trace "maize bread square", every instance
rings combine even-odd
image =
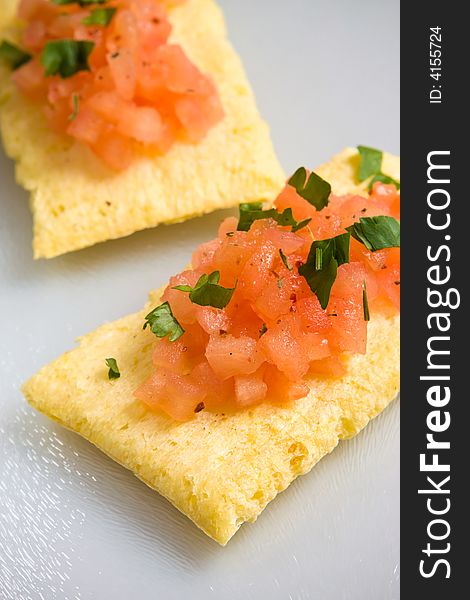
[[[0,129],[6,153],[16,161],[17,182],[29,191],[34,223],[33,256],[49,258],[163,223],[177,222],[218,209],[230,207],[242,202],[267,200],[277,193],[284,183],[284,175],[273,150],[267,125],[260,117],[240,60],[227,39],[223,17],[214,0],[188,0],[180,5],[169,8],[169,17],[173,27],[172,41],[180,44],[194,63],[215,81],[226,115],[198,144],[176,143],[166,154],[155,157],[139,157],[124,171],[116,173],[107,168],[86,146],[64,136],[58,136],[50,130],[40,107],[22,96],[10,79],[10,70],[0,61]],[[18,28],[14,16],[19,0],[0,0],[0,36],[15,41],[18,36]]]
[[[33,406],[54,420],[79,433],[164,496],[206,533],[222,545],[226,544],[243,522],[254,521],[269,502],[298,476],[309,471],[324,455],[332,451],[340,440],[354,436],[397,395],[399,384],[399,317],[373,315],[369,324],[367,354],[347,357],[347,374],[340,378],[312,378],[308,380],[310,394],[287,407],[263,404],[246,411],[223,415],[201,411],[192,421],[181,423],[173,421],[162,413],[153,412],[133,396],[133,392],[152,370],[152,351],[156,339],[142,327],[146,313],[158,303],[160,292],[154,292],[146,307],[140,312],[103,326],[81,339],[79,347],[44,368],[24,385],[23,392]],[[356,151],[347,149],[317,171],[331,182],[335,193],[363,189],[354,179],[358,159]],[[107,355],[116,357],[122,373],[120,379],[109,382],[104,359]],[[385,156],[386,173],[399,180],[398,159]]]

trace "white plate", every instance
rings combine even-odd
[[[340,447],[274,501],[254,524],[244,526],[225,549],[212,542],[174,508],[85,441],[35,413],[23,400],[18,386],[38,368],[74,345],[73,339],[105,322],[141,308],[148,290],[162,285],[171,274],[185,266],[195,244],[214,236],[221,213],[179,225],[155,229],[54,260],[33,262],[31,255],[31,224],[26,193],[14,184],[12,162],[0,158],[1,245],[0,277],[0,598],[11,599],[181,599],[185,598],[254,599],[388,600],[398,598],[399,524],[399,405],[396,401],[358,437]],[[288,172],[301,164],[315,166],[346,145],[367,144],[398,153],[398,1],[305,0],[240,2],[222,0],[232,39],[243,57],[265,118],[270,122],[278,154]]]

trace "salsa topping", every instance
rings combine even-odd
[[[116,170],[125,169],[137,155],[153,155],[167,152],[175,142],[197,143],[223,118],[223,110],[217,90],[211,78],[200,71],[180,45],[170,42],[171,27],[163,0],[21,0],[17,15],[25,24],[21,40],[21,48],[5,40],[0,46],[0,55],[13,69],[12,78],[19,90],[42,107],[52,130],[65,134],[86,145],[110,167]]]
[[[241,205],[239,218],[229,217],[222,222],[217,238],[200,246],[193,254],[191,268],[171,278],[162,298],[163,303],[146,317],[146,323],[161,340],[155,344],[152,373],[136,392],[136,396],[152,408],[162,410],[176,420],[192,419],[200,411],[225,412],[254,406],[262,402],[289,403],[308,394],[307,375],[338,377],[345,373],[344,358],[347,353],[362,353],[366,351],[368,321],[374,313],[395,314],[399,308],[399,202],[399,193],[394,185],[375,182],[369,196],[330,194],[323,208],[319,209],[302,195],[309,181],[319,181],[306,172],[289,181],[276,199],[272,208],[264,209],[262,204]],[[304,227],[293,232],[291,219],[297,223],[308,220]]]

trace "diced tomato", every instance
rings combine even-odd
[[[223,380],[238,374],[244,375],[252,373],[258,368],[263,361],[263,358],[257,347],[256,341],[252,338],[248,336],[244,336],[236,337],[230,334],[225,334],[221,335],[211,335],[205,353],[207,359],[214,372]]]
[[[255,254],[250,253],[250,257],[245,264],[238,279],[238,286],[243,292],[246,298],[255,302],[266,286],[269,280],[276,277],[273,271],[274,263],[279,253],[273,244],[269,241],[263,243],[262,241]]]
[[[152,408],[162,409],[174,419],[180,421],[184,421],[193,417],[198,406],[203,400],[206,394],[204,388],[199,384],[194,381],[190,375],[180,375],[173,372],[160,368],[157,373],[153,374],[149,379],[136,390],[135,395]]]
[[[162,138],[163,124],[162,119],[156,109],[149,107],[127,106],[126,110],[120,117],[118,123],[117,128],[120,133],[137,141],[148,144],[156,143]]]
[[[332,327],[328,335],[330,345],[340,351],[349,351],[359,353],[366,353],[367,329],[367,323],[364,318],[364,314],[362,300],[360,303],[353,299],[347,299],[332,297],[328,306],[332,320]]]
[[[234,377],[235,387],[235,395],[237,403],[242,407],[250,406],[261,402],[266,396],[268,389],[268,385],[263,379],[265,369],[262,367],[255,372],[249,375],[238,375]]]
[[[215,253],[221,247],[221,242],[218,238],[209,242],[201,244],[192,255],[192,264],[195,269],[203,269],[207,265],[211,265],[213,261]]]
[[[32,21],[26,28],[23,33],[22,38],[22,43],[27,49],[32,50],[37,50],[43,47],[46,34],[46,27],[43,21]]]
[[[92,146],[93,151],[111,168],[117,170],[122,170],[129,166],[134,158],[134,153],[133,148],[125,137],[118,132],[111,129],[103,132]]]
[[[36,100],[43,100],[48,92],[44,84],[44,76],[43,68],[38,59],[34,59],[19,67],[12,75],[12,79],[19,89],[30,97]]]
[[[345,374],[346,370],[341,360],[340,356],[336,355],[322,359],[313,361],[310,366],[309,373],[314,376],[339,377]]]
[[[231,326],[231,320],[225,311],[208,306],[198,306],[195,311],[197,320],[202,329],[209,334],[223,334],[229,330]]]
[[[49,0],[21,0],[18,9],[18,17],[23,20],[27,21],[40,16],[44,19],[47,19],[56,14],[55,8]]]
[[[316,296],[312,295],[311,296],[299,299],[297,303],[297,313],[301,320],[303,330],[307,332],[323,332],[327,330],[331,327],[331,320],[328,316],[326,310],[322,309]]]
[[[120,97],[127,101],[131,101],[135,95],[137,76],[136,77],[135,59],[133,53],[128,48],[124,48],[116,52],[108,54],[107,60],[116,90]]]
[[[309,391],[307,384],[303,381],[293,382],[282,372],[274,365],[267,364],[265,371],[264,379],[268,386],[268,392],[270,399],[274,402],[281,404],[288,404],[307,395]]]
[[[309,366],[308,358],[303,350],[299,335],[301,332],[299,325],[299,320],[291,316],[287,316],[279,319],[276,323],[272,325],[260,339],[258,343],[268,361],[272,363],[290,379],[294,381],[301,379],[305,375],[308,370]]]
[[[223,380],[218,377],[206,360],[202,360],[195,368],[192,372],[192,376],[193,380],[198,382],[205,392],[204,401],[204,408],[212,412],[221,412],[221,409],[225,411],[233,411],[237,406],[234,400],[234,383],[233,378]],[[220,402],[223,397],[223,403]]]
[[[105,121],[92,110],[86,107],[81,109],[74,119],[70,121],[67,130],[68,133],[79,140],[90,145],[96,144],[98,140],[107,127]]]

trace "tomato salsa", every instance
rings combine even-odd
[[[86,145],[110,167],[117,170],[125,169],[138,153],[155,154],[167,152],[175,141],[198,142],[223,116],[223,110],[217,90],[211,78],[199,70],[180,45],[170,42],[169,37],[172,29],[163,0],[21,0],[17,16],[25,23],[20,48],[3,41],[1,54],[10,61],[13,70],[13,81],[24,94],[42,106],[52,130],[65,134]]]
[[[136,396],[153,408],[162,410],[176,420],[188,420],[202,410],[222,412],[250,407],[262,402],[289,403],[308,394],[307,376],[337,377],[345,373],[344,358],[348,353],[366,353],[368,318],[379,312],[390,316],[398,312],[400,303],[399,196],[396,182],[382,175],[372,180],[369,195],[331,195],[329,184],[315,174],[299,168],[276,199],[273,208],[266,209],[258,203],[240,205],[240,218],[230,217],[222,222],[216,239],[201,245],[193,254],[191,268],[171,278],[162,298],[162,303],[147,315],[145,325],[159,338],[153,352],[153,374],[136,390]]]

